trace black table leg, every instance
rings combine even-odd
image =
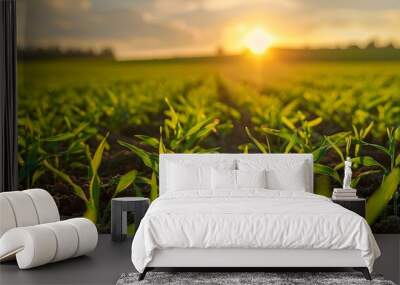
[[[115,241],[121,241],[123,240],[123,236],[122,232],[123,228],[122,229],[123,217],[123,212],[122,207],[120,203],[114,203],[114,201],[112,201],[111,208],[111,230],[112,240]]]

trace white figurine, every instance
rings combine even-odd
[[[352,171],[351,168],[352,164],[350,156],[349,158],[348,156],[345,162],[344,176],[343,183],[343,189],[352,189],[351,186]]]

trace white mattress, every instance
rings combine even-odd
[[[367,267],[371,272],[374,260],[381,254],[368,225],[362,217],[333,203],[328,199],[318,195],[304,192],[267,190],[263,189],[249,189],[231,192],[223,191],[216,193],[207,193],[199,191],[188,191],[167,193],[154,201],[140,225],[133,241],[132,248],[132,261],[137,270],[141,273],[152,260],[156,250],[161,250],[174,248],[183,249],[307,249],[358,250]]]

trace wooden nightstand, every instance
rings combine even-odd
[[[351,199],[332,199],[333,202],[340,205],[345,208],[354,212],[365,218],[365,211],[366,203],[366,199],[362,198],[353,198]]]

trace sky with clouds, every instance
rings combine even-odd
[[[400,0],[394,0],[229,0],[17,0],[18,28],[18,41],[20,45],[75,47],[93,48],[112,47],[119,58],[169,56],[213,53],[218,46],[229,52],[236,52],[243,49],[242,39],[253,27],[261,27],[270,35],[273,46],[303,47],[336,46],[352,43],[364,44],[371,39],[377,39],[383,44],[391,41],[400,47]]]

